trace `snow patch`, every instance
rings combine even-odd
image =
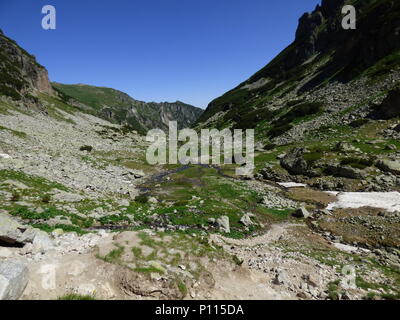
[[[286,188],[290,188],[305,187],[308,185],[306,184],[291,182],[287,182],[285,183],[278,183],[279,185],[284,187]]]
[[[341,208],[354,208],[369,207],[385,209],[389,212],[393,212],[400,211],[400,192],[341,192],[337,194],[337,201],[328,205],[327,209],[330,210]]]
[[[340,243],[333,243],[334,247],[335,247],[340,250],[343,251],[350,253],[355,253],[359,251],[368,252],[370,252],[370,250],[362,248],[360,248],[344,244]]]

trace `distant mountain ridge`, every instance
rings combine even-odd
[[[110,121],[131,126],[137,130],[143,133],[151,129],[158,128],[164,130],[168,130],[169,121],[177,121],[179,129],[190,127],[197,119],[204,110],[179,101],[171,103],[166,101],[161,103],[137,101],[125,93],[111,88],[99,87],[81,84],[73,85],[69,85],[57,83],[53,83],[53,86],[62,98],[69,103]]]
[[[21,101],[23,105],[38,109],[45,113],[48,107],[43,101],[45,95],[60,99],[63,103],[71,105],[80,110],[94,115],[115,123],[127,126],[143,134],[153,128],[167,129],[169,121],[177,121],[179,129],[191,126],[204,110],[179,101],[171,103],[167,102],[157,103],[152,102],[148,103],[136,100],[125,93],[114,89],[97,87],[86,85],[65,85],[57,83],[50,83],[47,70],[37,62],[35,57],[23,49],[13,40],[5,36],[0,29],[0,96],[4,96],[15,101]]]

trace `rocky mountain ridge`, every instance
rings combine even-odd
[[[179,129],[190,127],[197,119],[204,110],[178,101],[172,103],[168,102],[155,103],[157,102],[145,102],[136,100],[125,93],[114,89],[84,85],[69,85],[53,83],[55,89],[66,102],[76,106],[112,122],[130,126],[143,133],[151,129],[159,128],[163,130],[168,130],[169,121],[177,121]]]
[[[199,127],[206,126],[224,127],[229,126],[240,128],[255,128],[264,141],[272,140],[291,130],[288,123],[280,122],[279,116],[289,111],[301,103],[319,103],[326,112],[337,101],[343,101],[342,111],[361,103],[367,104],[376,98],[357,81],[364,79],[369,82],[370,87],[381,86],[386,80],[386,76],[399,69],[400,45],[399,39],[400,25],[400,6],[398,1],[388,0],[377,0],[355,1],[335,0],[333,1],[323,1],[313,12],[305,14],[300,18],[295,40],[263,69],[241,84],[221,97],[212,101],[197,123]],[[341,25],[342,18],[341,9],[346,4],[353,4],[357,11],[357,30],[344,30]],[[396,83],[388,83],[379,93],[386,94]],[[342,93],[334,90],[339,86],[347,86],[349,90]],[[363,101],[356,101],[358,95],[364,97]],[[309,114],[298,115],[299,121]],[[366,92],[359,93],[360,89]]]
[[[34,102],[36,101],[35,97],[38,92],[49,94],[53,94],[52,86],[49,81],[47,70],[44,67],[37,63],[36,58],[17,45],[17,43],[4,35],[0,29],[0,94],[9,96],[16,100],[25,99],[23,100]]]

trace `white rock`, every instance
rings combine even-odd
[[[0,300],[15,300],[19,299],[26,287],[28,283],[28,269],[26,265],[14,260],[9,260],[0,262]]]
[[[48,251],[54,248],[54,244],[52,240],[50,238],[45,232],[39,231],[36,235],[33,241],[33,248],[34,252],[46,253]]]
[[[1,248],[0,246],[0,259],[4,258],[8,258],[12,256],[12,254],[13,254],[11,250],[7,248]]]
[[[221,216],[221,217],[216,220],[218,221],[216,221],[219,227],[220,231],[227,233],[230,233],[230,224],[229,217],[225,216]]]
[[[0,154],[0,159],[11,159],[11,156],[7,154]]]
[[[154,197],[150,197],[148,200],[149,203],[152,204],[157,204],[158,202],[158,200]]]
[[[248,227],[254,224],[251,219],[252,215],[248,213],[244,215],[243,215],[241,219],[240,218],[240,222],[245,226]]]

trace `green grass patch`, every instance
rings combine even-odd
[[[69,294],[59,297],[58,300],[79,301],[78,300],[84,301],[95,300],[96,300],[95,297],[88,295],[81,295],[72,293],[70,294]]]

